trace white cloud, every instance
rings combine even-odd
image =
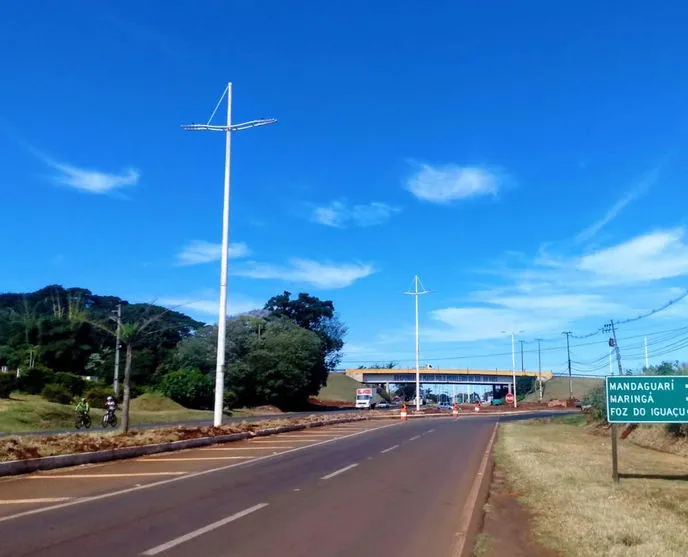
[[[436,203],[444,204],[457,200],[486,195],[496,195],[502,183],[501,177],[486,168],[476,167],[463,167],[455,165],[447,165],[434,167],[423,163],[420,169],[407,179],[406,188],[419,199]]]
[[[654,168],[647,173],[640,182],[629,191],[620,199],[597,221],[579,233],[575,240],[579,242],[587,241],[593,237],[605,226],[615,219],[627,205],[645,193],[651,187],[655,184],[659,176],[662,167],[661,165]]]
[[[210,316],[217,316],[219,308],[219,299],[205,297],[199,298],[195,298],[191,296],[182,296],[178,297],[169,297],[156,300],[157,304],[185,313],[191,311]],[[236,296],[228,295],[227,315],[235,315],[245,313],[253,310],[262,308],[264,303],[241,296]]]
[[[485,340],[503,337],[502,331],[523,330],[528,336],[562,330],[579,319],[593,317],[606,318],[626,309],[624,305],[609,301],[604,296],[596,294],[574,293],[541,296],[533,295],[494,297],[486,301],[489,307],[449,307],[430,312],[431,318],[447,326],[443,329],[430,329],[427,333],[430,340],[438,342],[452,342]]]
[[[177,265],[186,266],[212,262],[221,260],[222,245],[218,243],[213,243],[197,240],[195,240],[188,243],[176,256],[177,261]],[[229,258],[238,258],[245,257],[251,253],[248,247],[245,243],[232,243],[229,248]]]
[[[666,230],[662,230],[639,236],[618,245],[602,249],[580,258],[577,265],[578,269],[594,274],[610,283],[623,284],[635,282],[644,282],[677,277],[688,274],[688,246],[684,241],[685,231],[682,227]]]
[[[348,206],[345,202],[339,201],[334,201],[330,205],[321,207],[316,207],[311,216],[311,221],[328,226],[342,228],[350,225],[364,227],[382,224],[388,221],[393,213],[397,212],[400,210],[385,203],[373,202],[363,205]]]
[[[233,273],[242,276],[259,279],[270,279],[302,284],[308,284],[318,288],[329,289],[337,289],[349,286],[358,280],[373,274],[375,270],[372,264],[364,263],[339,263],[320,262],[312,260],[295,258],[290,260],[288,266],[282,266],[256,262],[248,262],[243,266],[234,268]]]
[[[59,183],[81,191],[98,194],[104,194],[128,186],[132,186],[137,184],[141,175],[136,169],[127,169],[120,173],[108,173],[94,170],[90,170],[52,161],[46,159],[49,165],[60,172],[54,179]]]

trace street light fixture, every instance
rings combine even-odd
[[[224,401],[224,384],[227,302],[227,285],[228,263],[229,235],[230,178],[231,136],[233,132],[275,123],[277,119],[259,119],[237,124],[231,124],[232,92],[232,85],[230,81],[225,89],[206,124],[198,124],[182,125],[183,129],[189,131],[219,131],[225,133],[225,157],[222,235],[221,270],[218,324],[218,342],[216,364],[216,375],[214,417],[214,426],[218,427],[222,424]],[[212,119],[226,95],[227,99],[227,125],[211,125]]]
[[[524,332],[524,330],[517,331],[513,331],[509,333],[508,331],[501,331],[502,334],[510,334],[512,343],[512,389],[514,397],[514,408],[517,408],[516,376],[515,369],[516,369],[515,352],[515,335],[520,334]]]
[[[416,376],[416,411],[420,412],[420,399],[421,395],[420,390],[420,353],[419,330],[419,296],[431,292],[424,288],[418,274],[414,278],[414,290],[405,292],[403,293],[405,294],[414,296],[415,300],[415,354]]]

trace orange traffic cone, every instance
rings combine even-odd
[[[452,413],[453,417],[458,418],[459,412],[458,404],[456,402],[453,404],[453,408]]]
[[[476,403],[474,410],[475,412],[479,412],[480,411],[480,407],[479,403]]]
[[[407,408],[405,403],[402,403],[400,414],[401,421],[406,421],[407,417]]]

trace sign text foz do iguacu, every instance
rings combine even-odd
[[[688,423],[688,376],[615,376],[606,378],[607,418],[610,423]]]

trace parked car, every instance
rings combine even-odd
[[[442,411],[443,410],[451,410],[452,408],[452,404],[449,402],[440,402],[438,405],[438,409]]]
[[[383,400],[377,403],[377,408],[380,409],[386,409],[390,408],[390,406],[389,402]]]

